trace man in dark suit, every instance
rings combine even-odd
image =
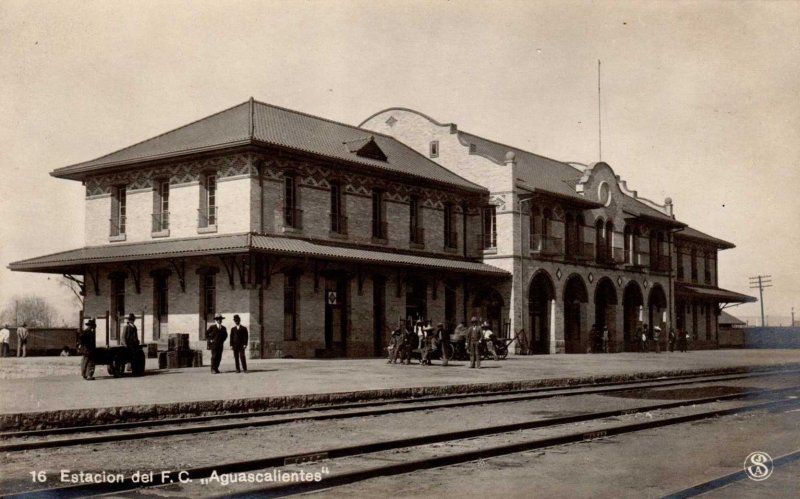
[[[127,321],[123,329],[123,339],[125,346],[131,349],[138,347],[140,343],[139,340],[137,327],[135,325],[135,316],[132,312],[127,316]]]
[[[225,339],[226,340],[228,336],[227,329],[222,324],[224,317],[218,314],[214,317],[215,323],[208,328],[207,333],[208,345],[211,352],[211,372],[215,374],[219,373],[219,367],[221,360]]]
[[[235,325],[231,330],[230,337],[230,344],[233,351],[237,373],[241,372],[240,369],[240,359],[241,361],[241,367],[244,372],[247,373],[247,369],[245,351],[249,339],[248,330],[246,327],[240,324],[240,315],[234,315],[233,318]]]
[[[82,348],[83,356],[81,362],[81,373],[83,378],[87,380],[94,380],[96,340],[96,321],[93,319],[87,319],[86,326],[79,338],[79,344]]]
[[[482,351],[481,350],[481,346],[483,339],[483,334],[479,319],[473,316],[471,319],[471,325],[467,332],[467,349],[469,353],[470,361],[470,368],[476,368],[480,369]]]

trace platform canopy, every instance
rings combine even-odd
[[[67,274],[83,274],[85,267],[90,265],[212,255],[251,253],[273,254],[286,256],[309,257],[330,260],[367,263],[391,266],[411,267],[504,277],[511,277],[509,272],[487,264],[460,259],[394,252],[370,250],[353,247],[335,246],[299,239],[243,233],[237,234],[119,244],[85,247],[15,262],[9,264],[9,269],[16,271]]]
[[[721,303],[747,303],[756,302],[757,298],[746,295],[716,287],[689,286],[680,284],[676,286],[676,293],[686,294],[694,298],[707,299],[715,300]]]

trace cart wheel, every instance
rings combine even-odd
[[[110,365],[107,365],[107,371],[109,375],[117,377],[115,375],[115,373],[114,368],[112,364],[108,364]]]
[[[140,349],[139,351],[135,352],[131,364],[131,369],[133,376],[142,376],[145,371],[145,358],[143,353]]]

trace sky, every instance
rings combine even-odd
[[[793,305],[800,321],[800,26],[800,1],[752,2],[377,1],[72,1],[2,0],[0,8],[0,170],[6,180],[0,202],[0,309],[14,295],[34,293],[49,299],[69,323],[78,321],[73,294],[59,284],[60,276],[8,271],[9,262],[83,246],[83,188],[80,183],[49,176],[57,168],[97,157],[253,98],[353,125],[387,106],[409,107],[470,132],[560,160],[588,163],[598,160],[597,60],[602,60],[602,158],[642,196],[661,202],[671,196],[678,219],[738,246],[719,255],[720,287],[750,294],[748,276],[771,275],[773,286],[765,290],[764,305],[770,324],[788,323]],[[755,324],[760,304],[747,304],[728,310]]]

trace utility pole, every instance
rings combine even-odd
[[[761,311],[762,327],[765,326],[763,293],[763,289],[772,286],[771,281],[771,275],[759,275],[754,277],[750,277],[750,288],[752,289],[759,288]]]

